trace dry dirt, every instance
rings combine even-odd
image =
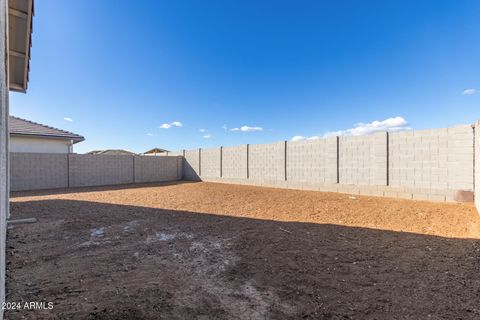
[[[33,301],[53,302],[52,310],[7,310],[6,319],[395,319],[480,319],[480,220],[472,204],[447,204],[313,192],[206,183],[170,184],[85,189],[15,194],[11,204],[12,219],[35,217],[38,223],[15,226],[8,231],[7,260],[7,302],[23,302]]]

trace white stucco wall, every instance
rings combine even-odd
[[[0,0],[0,89],[0,303],[5,302],[5,269],[6,241],[6,220],[9,215],[9,179],[8,175],[9,142],[8,128],[9,110],[7,75],[7,62],[5,58],[8,54],[6,52],[5,40],[7,35],[7,6],[8,2],[5,0]],[[0,311],[0,319],[3,319],[3,307]]]
[[[11,135],[10,140],[10,152],[17,152],[40,153],[67,153],[72,152],[70,142],[65,140],[58,139],[40,138],[20,137]]]

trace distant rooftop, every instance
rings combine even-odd
[[[67,131],[45,125],[41,124],[28,120],[12,116],[9,116],[9,131],[11,135],[28,136],[32,137],[53,138],[60,139],[71,140],[75,143],[80,142],[86,140],[83,136]]]
[[[142,154],[150,154],[165,153],[170,151],[165,149],[159,148],[154,148],[152,149],[147,151]]]
[[[105,150],[94,150],[86,153],[86,154],[103,155],[134,155],[136,154],[127,150],[119,149],[107,149]]]

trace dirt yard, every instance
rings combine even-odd
[[[337,194],[206,183],[182,183],[111,188],[93,188],[70,191],[16,194],[11,202],[12,219],[35,217],[38,223],[15,226],[8,231],[7,258],[7,302],[53,302],[52,310],[7,310],[6,319],[358,319],[480,319],[480,220],[472,204],[445,204]]]

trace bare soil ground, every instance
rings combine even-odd
[[[15,226],[8,231],[7,260],[7,302],[45,301],[54,303],[51,310],[8,310],[6,319],[480,319],[480,220],[472,204],[447,204],[314,192],[207,183],[180,183],[109,188],[94,188],[52,192],[16,194],[11,205],[12,218],[36,217],[38,223]]]

